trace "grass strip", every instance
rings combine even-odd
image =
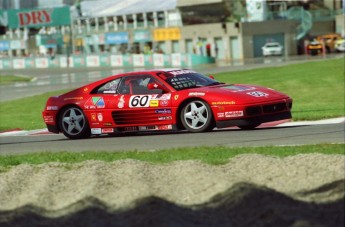
[[[248,147],[234,148],[221,146],[211,147],[204,146],[198,147],[188,147],[158,150],[154,152],[150,151],[134,151],[112,152],[98,152],[94,151],[82,152],[71,152],[67,151],[59,152],[44,152],[16,155],[0,155],[0,169],[6,168],[22,164],[29,164],[36,165],[49,162],[71,163],[79,163],[88,160],[96,160],[108,162],[119,160],[130,159],[144,161],[159,164],[182,160],[199,160],[207,164],[218,165],[227,163],[230,159],[242,154],[257,154],[278,157],[283,157],[301,154],[310,154],[314,153],[329,154],[344,154],[344,144],[319,144],[315,145],[289,146],[282,146],[278,147],[274,146],[256,147]]]
[[[6,75],[0,75],[0,85],[5,85],[12,84],[16,82],[28,82],[32,80],[32,78],[31,77],[23,76]]]

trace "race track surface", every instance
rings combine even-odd
[[[154,151],[164,149],[183,147],[208,146],[214,146],[219,145],[233,147],[262,146],[284,146],[325,143],[344,143],[345,134],[344,131],[344,123],[336,124],[309,125],[289,126],[283,126],[259,128],[254,130],[241,130],[234,128],[215,130],[211,132],[205,133],[171,132],[161,133],[142,133],[134,135],[104,136],[92,137],[88,139],[76,140],[69,140],[62,134],[42,134],[27,136],[0,136],[0,142],[1,147],[0,154],[16,154],[33,152],[54,151],[71,151],[75,152],[86,151],[112,151],[116,152],[125,151]]]

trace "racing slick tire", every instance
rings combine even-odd
[[[185,128],[186,129],[191,132],[200,132],[211,131],[215,126],[212,110],[211,109],[207,103],[201,100],[192,100],[190,101],[184,105],[180,114],[180,118],[182,123]]]
[[[59,125],[62,132],[65,136],[71,139],[77,139],[86,138],[90,137],[91,133],[91,132],[88,121],[85,115],[81,109],[77,107],[73,106],[72,106],[65,108],[61,113],[59,119]]]

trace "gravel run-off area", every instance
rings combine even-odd
[[[296,227],[313,226],[344,226],[344,209],[345,155],[327,155],[317,154],[299,155],[282,158],[250,154],[237,156],[224,165],[210,165],[195,161],[180,161],[164,164],[153,164],[146,162],[131,160],[124,160],[112,162],[90,161],[74,164],[50,163],[35,165],[22,164],[8,169],[0,169],[0,226],[292,226]]]

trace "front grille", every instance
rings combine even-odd
[[[261,108],[261,106],[253,106],[251,107],[247,107],[246,110],[246,114],[249,116],[258,115],[262,113]]]
[[[274,113],[283,111],[287,110],[287,108],[291,109],[292,104],[290,103],[287,104],[284,102],[281,103],[269,104],[266,105],[254,106],[247,107],[245,111],[247,116],[253,116],[257,115]]]
[[[263,112],[266,113],[273,113],[282,111],[286,109],[286,103],[276,103],[278,104],[264,105],[263,108]]]

